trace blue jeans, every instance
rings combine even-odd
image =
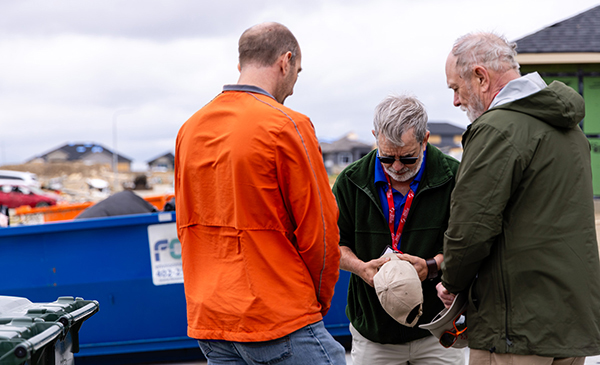
[[[198,341],[200,347],[208,361],[208,365],[215,365],[226,364],[231,365],[270,364],[293,365],[312,365],[329,364],[334,365],[345,364],[345,349],[329,333],[325,328],[323,322],[319,322],[306,326],[284,337],[270,341],[258,342],[239,342],[204,340]]]

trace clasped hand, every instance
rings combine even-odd
[[[380,257],[380,258],[371,260],[367,262],[365,262],[360,273],[360,276],[365,282],[371,286],[374,286],[373,278],[378,271],[381,266],[391,259],[388,257]],[[412,264],[415,268],[417,272],[419,278],[422,282],[427,278],[428,272],[427,264],[425,260],[419,257],[407,254],[398,253],[397,257],[402,260],[407,261]]]

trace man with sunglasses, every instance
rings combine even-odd
[[[455,293],[468,293],[467,322],[471,364],[481,365],[492,364],[533,365],[584,364],[586,356],[600,354],[600,264],[596,239],[590,149],[590,144],[578,125],[585,115],[584,99],[575,91],[559,81],[547,85],[537,73],[520,76],[514,43],[492,33],[473,33],[458,38],[446,60],[447,83],[454,93],[454,105],[465,110],[472,123],[463,136],[464,151],[452,200],[449,226],[445,235],[442,285],[438,288],[441,299],[448,305]]]
[[[394,320],[383,308],[373,286],[373,277],[388,258],[380,257],[387,250],[398,252],[398,257],[411,263],[422,282],[423,312],[417,324],[429,323],[444,307],[436,295],[435,285],[439,282],[438,269],[442,260],[443,234],[447,226],[450,197],[459,162],[428,143],[427,116],[423,103],[411,96],[389,96],[378,105],[375,112],[373,134],[376,139],[378,148],[346,168],[338,177],[333,188],[340,212],[338,223],[340,229],[341,269],[351,272],[346,312],[351,322],[350,328],[353,339],[351,356],[355,365],[404,364],[464,364],[463,350],[445,349],[429,331],[415,327],[407,327]]]

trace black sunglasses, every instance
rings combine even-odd
[[[419,157],[397,157],[399,158],[388,156],[382,156],[378,154],[378,157],[381,162],[385,164],[392,164],[397,160],[399,160],[402,164],[407,165],[411,165],[417,162],[417,161]]]

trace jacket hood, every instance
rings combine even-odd
[[[576,127],[585,115],[585,106],[583,97],[570,87],[559,81],[554,81],[547,87],[538,92],[527,97],[494,107],[488,111],[500,109],[511,110],[529,115],[557,128],[563,128],[568,129]]]

